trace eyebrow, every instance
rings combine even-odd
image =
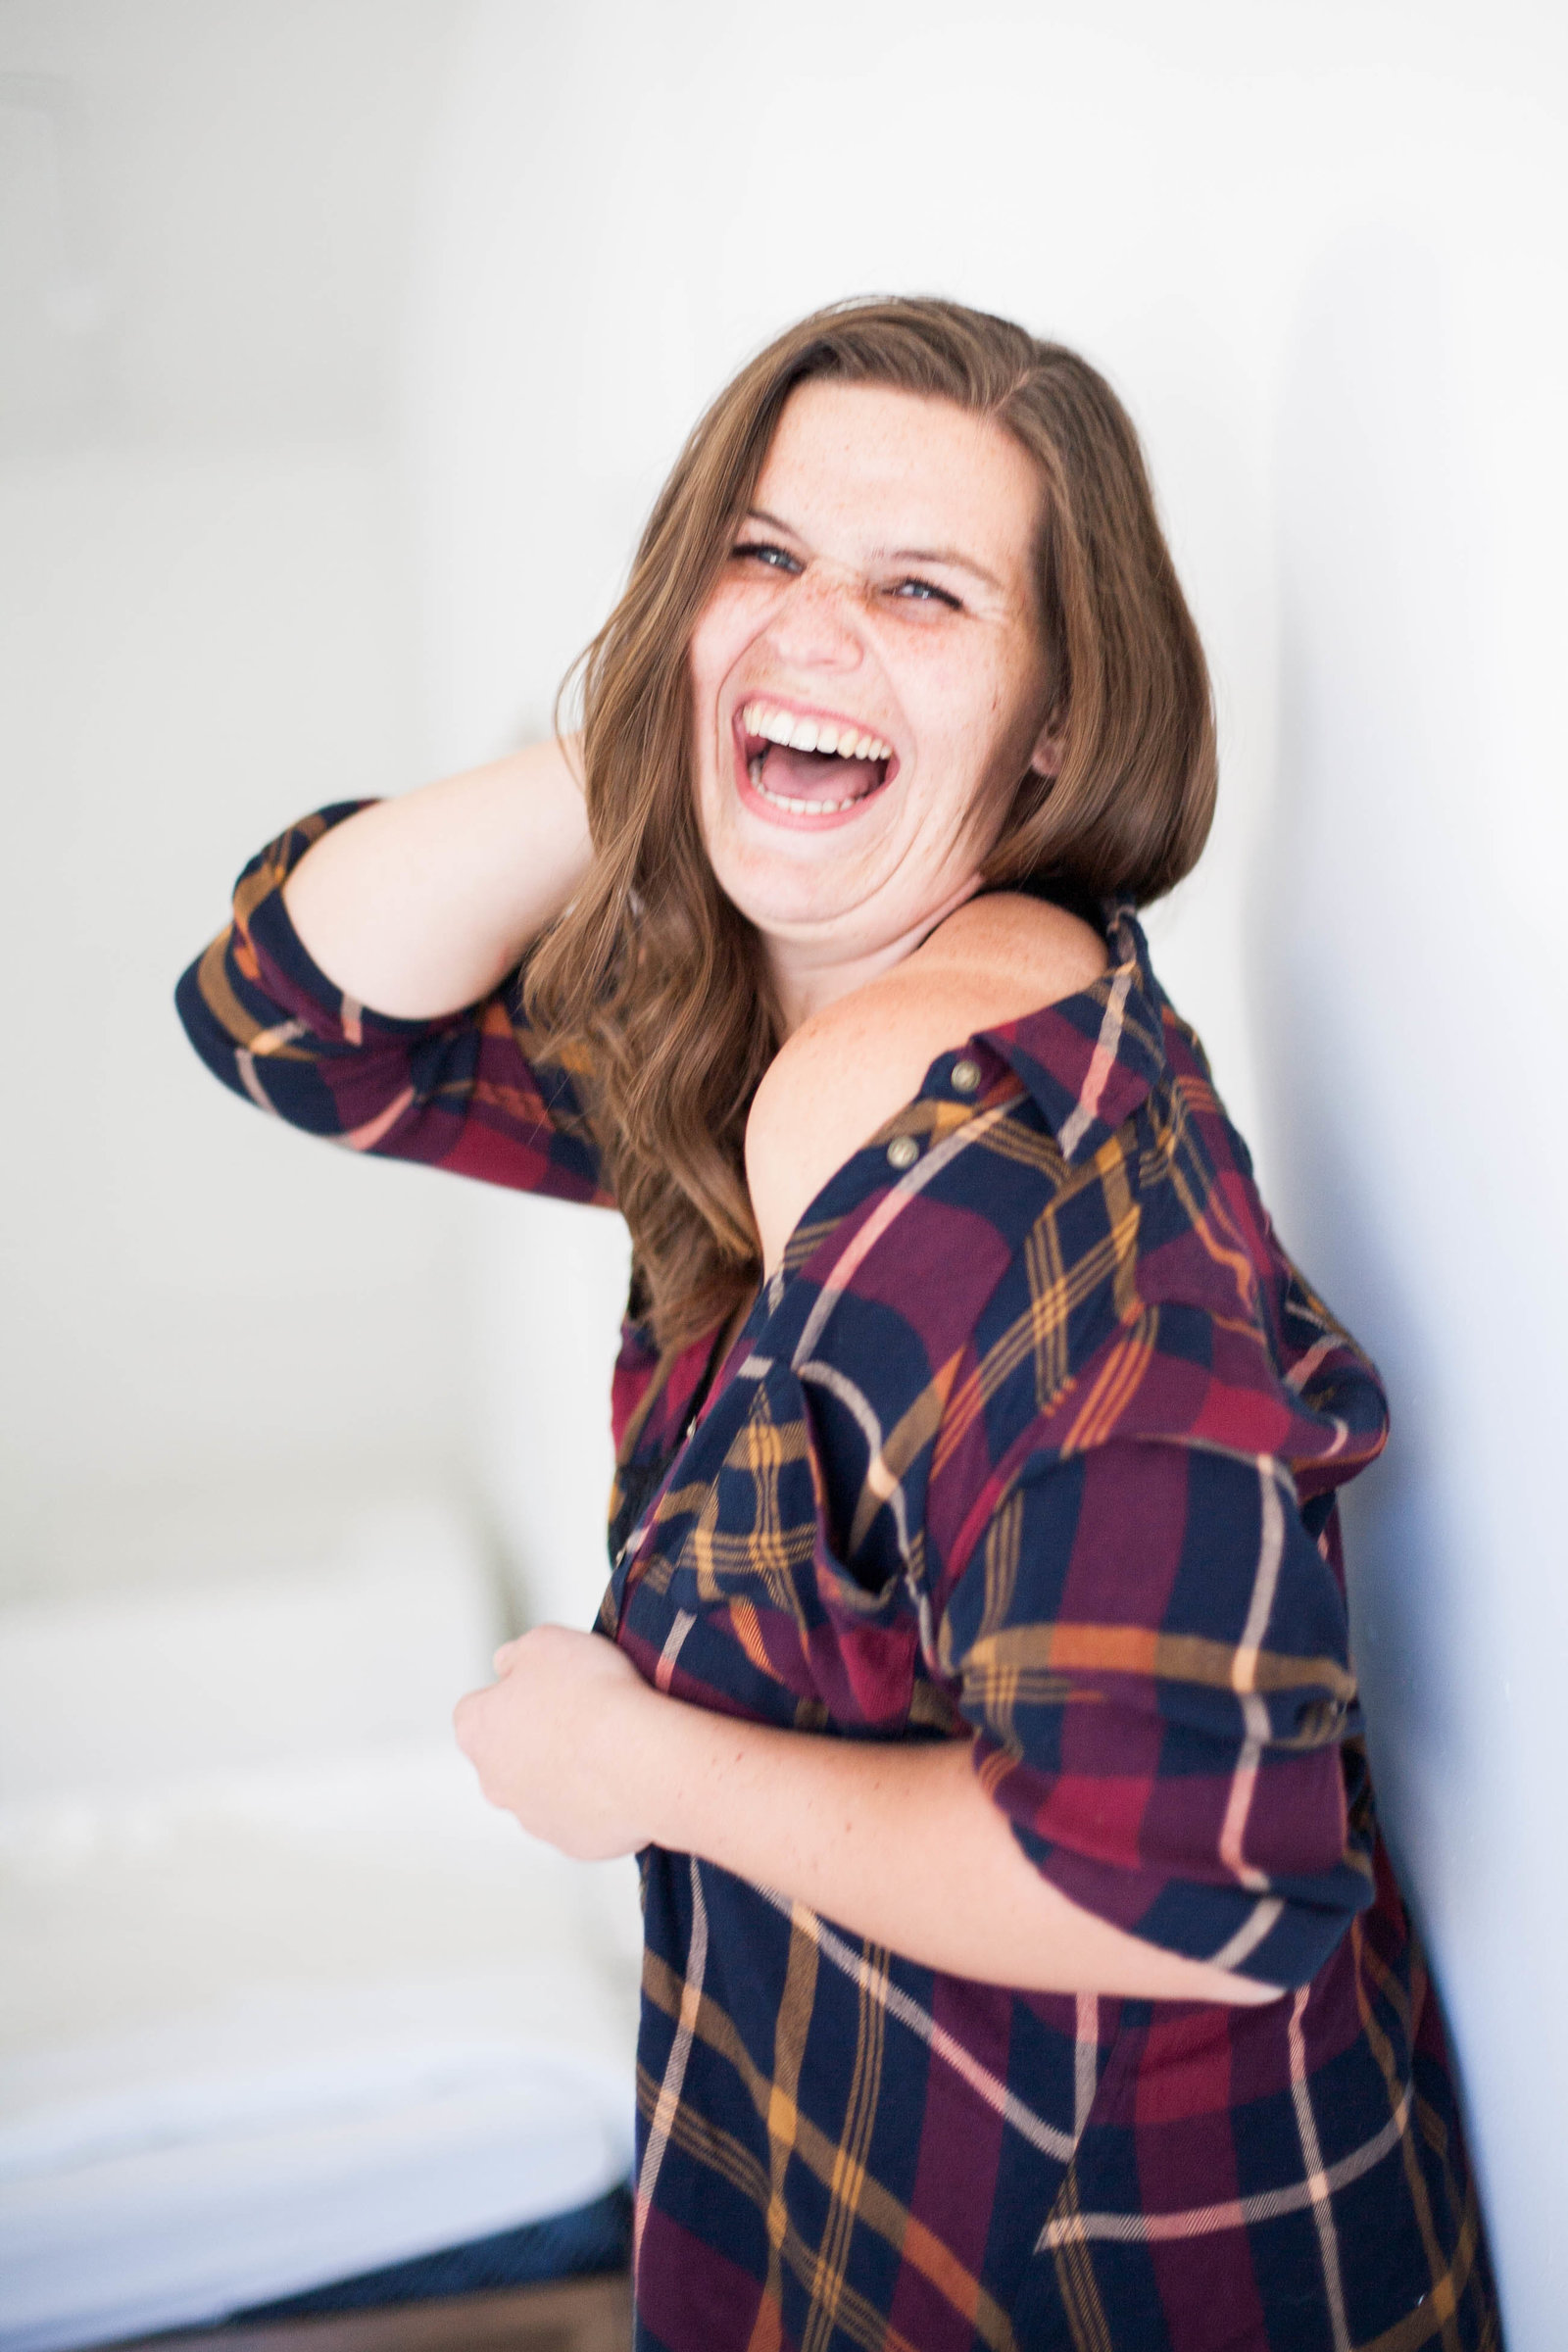
[[[932,549],[904,548],[872,551],[883,561],[911,562],[955,567],[967,571],[1000,594],[1006,594],[1004,584],[975,560],[955,549]],[[773,527],[793,539],[801,536],[794,526],[765,510],[753,508],[748,511],[747,518]]]

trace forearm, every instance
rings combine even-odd
[[[569,900],[589,861],[590,846],[580,785],[567,760],[578,757],[574,738],[565,749],[553,740],[490,764],[368,808],[329,831],[306,854],[284,887],[285,906],[307,952],[334,985],[378,1012],[410,1019],[439,1018],[488,996]]]
[[[1277,1997],[1275,1989],[1172,1954],[1109,1925],[1061,1896],[1031,1865],[974,1773],[966,1741],[878,1742],[806,1734],[739,1721],[654,1690],[620,1650],[602,1638],[545,1625],[497,1652],[497,1683],[461,1700],[456,1717],[458,1740],[474,1764],[486,1795],[541,1838],[581,1858],[611,1857],[650,1842],[693,1854],[798,1900],[855,1933],[946,1973],[1029,1989],[1252,2004]]]
[[[1250,2003],[1275,1998],[1272,1988],[1164,1951],[1099,1919],[1062,1896],[1029,1863],[972,1769],[967,1744],[849,1741],[751,1725],[663,1698],[642,1763],[653,1838],[788,1893],[858,1934],[947,1973],[1032,1989]]]

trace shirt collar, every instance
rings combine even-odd
[[[1104,910],[1105,937],[1112,962],[1091,988],[980,1034],[980,1039],[1007,1063],[1041,1110],[1068,1163],[1091,1157],[1162,1078],[1167,1068],[1162,1020],[1163,998],[1150,963],[1147,941],[1130,903],[1107,902]]]

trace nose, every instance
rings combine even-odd
[[[863,650],[858,625],[864,585],[858,574],[846,567],[814,557],[793,580],[775,611],[767,633],[782,660],[804,666],[849,669],[858,665]]]

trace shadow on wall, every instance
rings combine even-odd
[[[1446,1486],[1438,1433],[1461,1398],[1444,1394],[1452,1300],[1446,1272],[1423,1261],[1420,1212],[1405,1188],[1420,1169],[1440,1191],[1468,1178],[1446,1133],[1458,1042],[1446,1032],[1431,961],[1456,953],[1453,897],[1464,887],[1446,820],[1475,765],[1470,697],[1457,687],[1457,647],[1468,641],[1458,565],[1451,419],[1445,416],[1441,292],[1422,252],[1392,237],[1342,246],[1306,292],[1287,376],[1279,450],[1280,539],[1283,559],[1280,785],[1259,935],[1282,1223],[1310,1275],[1376,1356],[1392,1394],[1394,1432],[1387,1456],[1347,1499],[1355,1534],[1358,1658],[1370,1700],[1381,1803],[1421,1893],[1435,1856],[1422,1830],[1422,1791],[1466,1773],[1462,1694],[1464,1501]]]
[[[1565,1275],[1545,1244],[1552,1136],[1541,1113],[1551,1026],[1520,953],[1524,906],[1504,896],[1492,829],[1528,823],[1530,780],[1496,774],[1487,729],[1486,631],[1509,618],[1485,585],[1486,508],[1466,427],[1469,353],[1448,329],[1438,265],[1405,238],[1371,233],[1338,245],[1307,285],[1287,368],[1277,451],[1283,617],[1280,791],[1251,914],[1278,1217],[1288,1246],[1380,1364],[1391,1394],[1394,1433],[1387,1456],[1348,1498],[1353,1630],[1383,1820],[1438,1967],[1465,2072],[1499,2268],[1549,2299],[1557,2232],[1544,2205],[1556,2161],[1546,2085],[1568,2086],[1568,2049],[1548,1988],[1563,1894],[1549,1734],[1528,1702],[1532,1676],[1545,1696],[1557,1595],[1547,1496],[1541,1360]],[[1512,2301],[1519,2345],[1550,2341]]]

